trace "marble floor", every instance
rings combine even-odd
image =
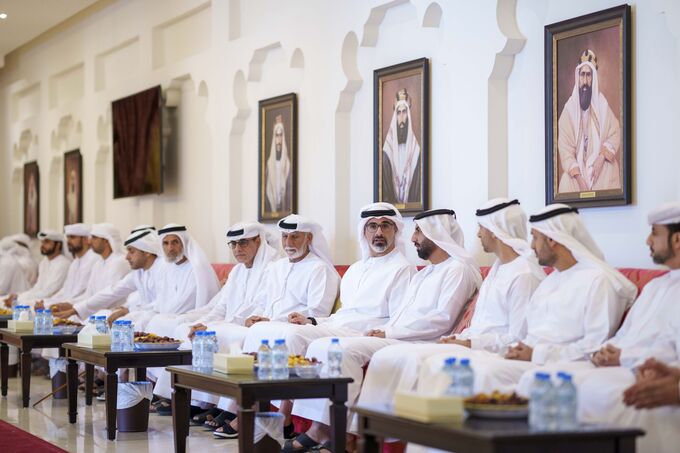
[[[79,398],[77,423],[72,425],[68,423],[67,400],[48,399],[34,407],[22,408],[20,400],[20,384],[18,378],[11,378],[9,382],[9,391],[7,397],[0,397],[0,419],[15,425],[24,430],[29,432],[70,452],[84,453],[119,452],[131,453],[164,452],[174,452],[173,440],[172,417],[166,416],[150,415],[148,432],[140,433],[119,433],[115,442],[106,439],[104,402],[94,401],[91,407],[85,407],[84,398]],[[216,440],[211,434],[198,427],[192,427],[187,442],[187,451],[192,452],[204,451],[238,452],[237,440]],[[31,381],[31,405],[51,391],[51,382],[43,377],[33,377]]]

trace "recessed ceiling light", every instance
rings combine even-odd
[[[0,13],[0,19],[5,19],[9,16],[5,13]]]

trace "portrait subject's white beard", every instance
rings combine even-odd
[[[298,249],[296,248],[288,247],[284,249],[289,259],[290,260],[294,260],[299,258],[303,256],[306,252],[306,250],[302,247]]]

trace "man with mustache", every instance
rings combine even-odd
[[[383,145],[382,162],[383,179],[382,184],[383,200],[402,205],[411,202],[416,202],[420,200],[421,171],[420,146],[414,133],[411,118],[411,101],[410,96],[406,89],[402,89],[397,92],[392,119]]]
[[[387,346],[407,342],[434,341],[449,332],[468,299],[476,292],[482,281],[479,269],[471,255],[464,248],[463,233],[456,219],[454,211],[447,209],[440,209],[423,212],[414,217],[416,227],[411,239],[421,259],[427,260],[431,263],[412,278],[400,309],[382,325],[376,326],[360,337],[340,337],[340,346],[343,350],[342,375],[353,378],[353,382],[348,385],[348,406],[355,405],[363,380],[363,368],[376,352]],[[329,439],[329,401],[316,399],[295,400],[292,414],[315,421],[309,431],[287,442],[283,451],[298,451],[304,447],[311,448],[320,444],[325,446]],[[326,359],[331,338],[321,338],[312,342],[307,349],[306,356]]]
[[[592,50],[588,49],[581,54],[579,63],[575,70],[575,83],[572,94],[565,104],[558,123],[558,151],[563,172],[561,176],[558,189],[560,193],[621,189],[619,155],[621,140],[621,132],[618,118],[611,109],[599,86],[597,57]]]

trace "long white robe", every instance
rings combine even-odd
[[[148,270],[142,269],[133,270],[117,283],[104,288],[89,298],[73,305],[80,319],[85,320],[90,316],[103,310],[109,310],[125,304],[131,311],[145,307],[151,308],[156,296],[157,287],[159,280],[159,276],[164,270],[164,263],[157,258]],[[130,299],[134,292],[134,303],[131,299],[126,302],[126,298]]]
[[[344,337],[340,339],[340,345],[343,351],[342,375],[353,378],[354,382],[348,385],[348,406],[355,405],[363,382],[363,368],[377,351],[387,346],[405,341],[432,341],[449,332],[466,302],[477,289],[473,269],[452,257],[443,262],[425,267],[412,278],[403,304],[398,313],[382,326],[377,327],[385,332],[386,338],[368,337]],[[329,425],[328,401],[317,399],[295,400],[293,414]],[[325,363],[324,367],[327,372],[327,358],[330,338],[323,338],[313,341],[308,347],[306,356],[318,358]]]
[[[72,302],[80,297],[85,293],[89,280],[91,274],[95,264],[102,261],[101,256],[97,254],[90,248],[81,257],[77,257],[72,260],[68,270],[66,278],[62,287],[56,294],[44,300],[45,307],[48,308],[54,304],[62,302]]]
[[[71,260],[61,253],[52,259],[44,258],[41,261],[38,268],[38,278],[34,286],[30,289],[18,295],[17,305],[30,305],[34,304],[36,300],[47,298],[55,294],[63,285],[67,275]]]
[[[445,357],[457,354],[459,358],[470,358],[472,367],[475,372],[475,392],[490,392],[494,390],[509,392],[514,390],[523,373],[550,362],[569,361],[584,361],[612,335],[620,324],[626,301],[621,301],[609,280],[599,268],[578,263],[563,272],[556,270],[543,280],[534,293],[527,308],[527,336],[521,341],[533,348],[532,361],[506,360],[502,355],[483,351],[474,351],[463,348],[455,350],[455,354],[441,354],[430,357],[421,369],[420,379],[426,381],[441,370]]]
[[[386,323],[390,317],[396,314],[402,303],[404,295],[407,291],[410,279],[416,273],[416,268],[408,262],[401,252],[396,249],[384,257],[371,257],[357,262],[350,266],[342,279],[340,288],[341,308],[329,317],[316,318],[318,325],[299,325],[280,321],[258,323],[250,328],[244,342],[243,350],[249,352],[257,351],[262,339],[268,339],[272,345],[275,339],[284,338],[290,354],[304,354],[310,342],[316,339],[331,336],[360,336],[368,330]]]
[[[17,259],[12,253],[9,253],[0,255],[0,295],[15,294],[28,290],[30,288],[28,280]]]
[[[526,336],[526,307],[533,293],[541,281],[533,271],[527,259],[521,256],[506,264],[495,263],[481,287],[470,326],[457,337],[471,340],[473,349],[486,350],[493,352],[503,351],[509,344],[520,340]],[[421,364],[429,357],[445,354],[453,356],[458,355],[467,348],[451,344],[409,344],[403,343],[386,347],[373,355],[365,377],[358,404],[391,403],[395,393],[400,390],[416,390]]]

